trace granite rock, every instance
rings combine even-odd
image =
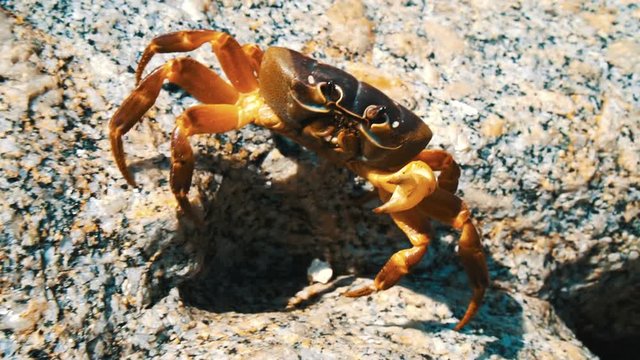
[[[640,335],[638,313],[640,233],[639,112],[640,7],[634,2],[542,2],[438,1],[434,2],[352,1],[325,2],[169,0],[165,2],[15,1],[0,1],[0,194],[0,352],[6,357],[104,358],[108,357],[321,358],[594,358],[593,354],[576,336],[596,343],[595,351]],[[356,199],[369,185],[281,137],[252,126],[231,133],[193,138],[198,160],[191,199],[205,216],[205,226],[196,226],[179,215],[168,184],[169,135],[177,115],[196,102],[179,89],[167,84],[145,119],[125,137],[125,149],[139,187],[128,187],[111,158],[107,122],[133,87],[135,63],[153,35],[196,27],[228,31],[242,43],[290,47],[345,69],[379,87],[423,117],[435,134],[431,147],[449,150],[463,167],[460,194],[471,207],[483,233],[493,285],[478,316],[460,333],[450,330],[463,313],[470,293],[465,276],[455,257],[456,232],[438,226],[428,255],[412,274],[391,290],[360,299],[343,298],[339,293],[370,280],[388,256],[408,243],[388,218],[371,213],[372,204],[358,205]],[[339,278],[291,310],[286,305],[308,285],[307,268],[316,257],[329,263]],[[216,68],[215,58],[203,47],[191,56]],[[149,69],[172,56],[155,58]]]

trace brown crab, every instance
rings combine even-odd
[[[170,186],[184,212],[194,217],[188,197],[194,166],[194,156],[189,141],[191,135],[220,133],[237,129],[249,124],[262,126],[284,135],[337,164],[345,166],[374,185],[383,204],[373,211],[387,213],[410,240],[412,247],[393,254],[370,285],[344,293],[350,297],[364,296],[394,286],[425,254],[429,243],[429,219],[435,219],[462,231],[457,250],[472,287],[473,294],[465,314],[454,329],[460,330],[477,312],[489,282],[488,272],[478,233],[472,221],[470,212],[464,202],[454,194],[457,188],[460,171],[450,154],[441,150],[425,150],[433,134],[425,122],[375,88],[334,67],[320,63],[295,51],[279,47],[270,47],[264,52],[252,44],[242,46],[227,33],[209,30],[195,30],[170,33],[154,38],[145,50],[136,71],[136,88],[121,105],[110,121],[110,138],[116,163],[128,183],[135,186],[135,182],[126,166],[122,138],[142,117],[154,103],[165,80],[176,84],[203,103],[189,108],[178,117],[171,138],[171,159]],[[204,65],[188,57],[174,59],[155,69],[141,81],[141,76],[146,65],[156,53],[183,52],[191,51],[206,43],[210,43],[230,84]]]

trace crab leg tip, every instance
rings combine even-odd
[[[113,155],[117,166],[123,176],[129,185],[136,187],[136,183],[133,177],[128,169],[125,158],[121,135],[118,130],[111,131],[110,137]]]
[[[484,287],[479,289],[475,289],[471,300],[465,313],[463,317],[454,328],[455,331],[459,331],[475,316],[478,311],[483,298],[485,291]]]
[[[376,291],[376,289],[373,285],[369,285],[364,287],[342,293],[343,296],[354,298],[356,297],[360,297],[372,294]]]
[[[133,187],[137,187],[137,184],[134,179],[128,171],[125,173],[123,173],[123,175],[128,184]]]
[[[128,184],[133,187],[137,187],[137,185],[127,166],[124,161],[124,159],[121,160],[123,161],[117,161],[118,168]]]
[[[204,221],[194,210],[189,200],[186,196],[186,194],[181,194],[176,196],[178,203],[178,211],[180,214],[185,216],[192,221],[196,226],[200,227],[204,226]]]

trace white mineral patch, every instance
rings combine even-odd
[[[22,155],[22,153],[20,149],[16,143],[14,139],[8,138],[4,138],[6,139],[0,139],[0,152],[3,156],[12,157],[16,157],[16,158]]]
[[[33,299],[23,306],[15,306],[10,309],[0,308],[0,329],[5,330],[9,330],[20,333],[21,332],[30,332],[41,318],[42,314],[46,309],[46,302],[41,299]]]
[[[617,66],[625,73],[638,73],[640,70],[640,44],[636,36],[635,40],[627,39],[616,41],[608,47],[606,56],[608,61]]]
[[[317,259],[313,259],[307,271],[307,275],[310,282],[316,282],[320,283],[325,284],[329,282],[333,275],[333,271],[329,263],[320,260],[316,258]]]
[[[205,19],[205,15],[208,8],[211,4],[211,0],[184,0],[182,4],[182,10],[189,14],[194,21],[203,20]]]

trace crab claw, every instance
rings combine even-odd
[[[419,161],[413,161],[408,164],[398,171],[388,175],[380,175],[378,181],[383,188],[392,193],[391,198],[382,205],[373,210],[377,213],[391,213],[404,211],[413,208],[425,198],[435,191],[437,184],[436,178],[430,167],[424,163]]]

